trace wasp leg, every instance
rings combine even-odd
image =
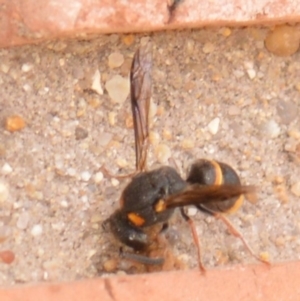
[[[184,219],[184,220],[188,222],[192,232],[193,239],[195,243],[197,248],[198,262],[199,268],[202,273],[205,273],[206,271],[206,270],[202,262],[201,255],[201,251],[200,242],[197,233],[195,225],[192,219],[185,213],[184,208],[180,208],[180,210],[181,214]]]
[[[270,262],[266,260],[255,254],[255,253],[251,248],[243,236],[234,226],[222,213],[216,212],[209,209],[204,206],[200,205],[197,205],[197,208],[204,212],[214,216],[217,219],[221,220],[227,227],[230,233],[241,240],[244,246],[248,251],[251,255],[253,257],[259,261],[270,266]]]
[[[122,246],[119,251],[120,256],[121,258],[135,262],[137,262],[146,265],[162,265],[164,262],[164,258],[151,258],[144,255],[137,254],[133,253],[124,252],[122,248]]]

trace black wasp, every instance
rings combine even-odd
[[[241,185],[238,175],[229,165],[220,162],[201,159],[192,164],[187,180],[183,180],[176,170],[169,166],[163,166],[151,171],[146,171],[147,153],[148,149],[149,125],[148,115],[150,103],[152,78],[151,80],[152,60],[151,43],[146,43],[137,50],[134,56],[130,72],[131,94],[131,103],[134,125],[136,162],[136,171],[131,180],[122,193],[120,200],[120,207],[104,222],[109,224],[112,232],[119,241],[137,251],[145,250],[151,243],[151,238],[144,230],[159,223],[165,226],[176,208],[179,207],[183,218],[188,221],[192,229],[192,234],[198,250],[198,260],[200,268],[205,271],[201,261],[199,242],[193,222],[185,213],[184,207],[188,205],[194,205],[201,211],[219,218],[225,222],[232,234],[239,237],[253,256],[259,260],[264,261],[254,254],[242,236],[230,223],[222,213],[237,210],[242,203],[244,194],[252,193],[255,187]],[[163,264],[163,258],[151,258],[136,254],[122,253],[125,258],[139,261],[146,264]]]

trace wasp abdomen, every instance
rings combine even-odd
[[[240,179],[234,169],[230,166],[228,164],[216,161],[203,159],[199,159],[194,163],[192,165],[190,171],[188,175],[187,182],[192,184],[211,185],[241,185]],[[243,200],[243,194],[241,196],[229,199],[222,202],[216,201],[205,205],[207,209],[217,212],[224,212],[228,213],[236,211],[242,204]]]

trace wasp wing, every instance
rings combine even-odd
[[[136,167],[137,171],[142,171],[146,168],[146,164],[148,147],[149,125],[149,121],[148,119],[150,103],[152,79],[151,80],[152,61],[151,43],[148,42],[140,47],[136,52],[133,59],[130,75],[131,89],[131,102],[134,126],[136,161]]]
[[[178,194],[172,195],[164,200],[164,209],[187,206],[188,205],[203,205],[215,202],[223,202],[235,197],[245,194],[250,194],[255,192],[255,186],[231,185],[218,185],[204,186],[197,184],[190,185],[184,190]]]

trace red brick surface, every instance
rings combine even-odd
[[[168,23],[169,17],[168,3],[173,0],[133,0],[129,1],[101,0],[14,0],[0,0],[0,48],[34,42],[38,40],[68,36],[73,37],[79,34],[98,33],[133,32],[160,30],[171,28],[199,27],[205,25],[215,25],[228,24],[232,25],[251,24],[261,24],[273,22],[287,22],[300,20],[300,1],[272,0],[221,0],[217,1],[197,0],[183,0],[178,6],[170,23]]]
[[[226,300],[235,301],[248,301],[264,300],[273,301],[282,300],[286,301],[293,300],[300,300],[300,288],[299,284],[300,274],[300,262],[292,262],[284,264],[279,264],[270,268],[263,265],[247,266],[243,267],[239,266],[221,270],[213,270],[207,271],[206,275],[202,275],[199,271],[174,272],[142,275],[102,278],[71,283],[51,284],[47,284],[36,286],[27,286],[11,289],[0,289],[0,297],[1,301],[29,301],[33,300],[54,301],[63,301],[67,300],[78,301],[95,301],[93,300],[109,301],[113,300],[118,301],[124,300],[128,301],[135,300],[151,301],[156,300],[168,300],[177,301],[187,300],[191,301],[196,300],[222,301]]]

